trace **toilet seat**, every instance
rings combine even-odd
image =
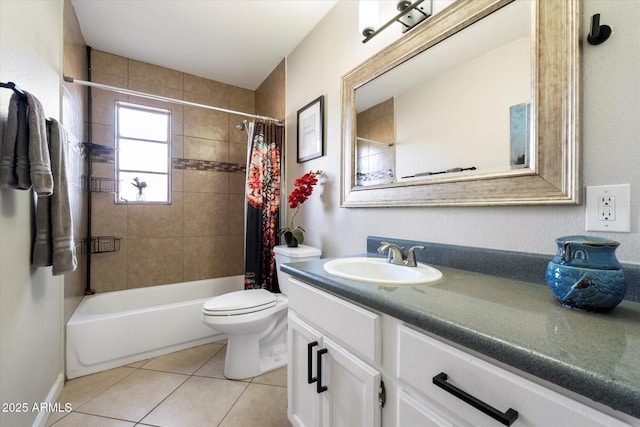
[[[213,298],[205,303],[203,309],[203,314],[209,316],[232,316],[252,313],[268,309],[275,306],[277,302],[276,295],[264,289],[251,289],[232,292]]]

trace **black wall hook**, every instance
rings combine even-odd
[[[601,44],[607,40],[610,36],[612,31],[610,26],[606,25],[600,25],[600,14],[596,14],[592,16],[591,25],[591,30],[586,40],[592,45],[597,45]]]
[[[14,91],[17,94],[24,98],[26,98],[26,96],[24,92],[13,82],[9,81],[8,83],[0,82],[0,87],[10,89]]]

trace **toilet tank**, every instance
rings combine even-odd
[[[310,260],[319,259],[321,255],[321,250],[317,248],[305,245],[300,245],[297,247],[289,247],[285,245],[274,246],[274,252],[279,286],[282,294],[287,295],[288,285],[288,279],[290,276],[286,273],[280,271],[280,266],[287,263],[300,262]]]

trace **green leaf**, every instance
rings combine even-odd
[[[295,229],[291,231],[291,232],[293,236],[298,242],[298,244],[302,244],[304,241],[304,235],[302,230],[299,227]]]

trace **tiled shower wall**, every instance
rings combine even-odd
[[[68,131],[76,149],[70,151],[72,155],[68,162],[68,169],[69,185],[72,190],[72,196],[70,202],[74,223],[74,233],[78,263],[76,272],[64,274],[64,308],[65,322],[69,319],[84,295],[86,279],[86,260],[80,248],[81,242],[87,230],[86,199],[81,187],[81,177],[85,172],[86,158],[78,148],[79,143],[86,140],[86,88],[64,82],[62,89],[62,123]],[[82,79],[86,79],[87,63],[85,42],[74,10],[70,0],[65,0],[64,4],[63,47],[63,70],[65,75]]]
[[[256,104],[256,114],[263,116],[271,117],[280,119],[284,119],[285,115],[285,97],[286,99],[285,80],[286,72],[284,58],[257,89],[255,94]]]
[[[395,160],[395,122],[394,99],[391,98],[357,114],[357,136],[378,142],[356,141],[357,153],[357,174],[356,185],[366,186],[394,182]]]
[[[242,274],[244,270],[243,251],[245,169],[247,154],[247,133],[237,130],[235,124],[247,118],[195,107],[159,102],[97,89],[93,89],[92,143],[114,147],[115,100],[120,100],[171,109],[172,118],[172,203],[168,205],[136,205],[116,204],[114,195],[109,193],[93,193],[92,236],[114,236],[122,238],[119,251],[91,255],[91,287],[97,292],[117,290]],[[92,54],[92,81],[118,87],[255,114],[255,92],[180,72],[94,50]],[[113,155],[93,156],[93,177],[114,178]]]

